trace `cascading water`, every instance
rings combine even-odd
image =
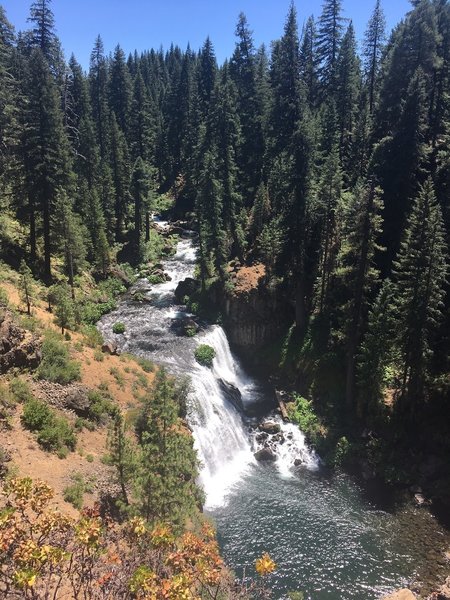
[[[219,325],[205,326],[204,330],[194,338],[188,338],[177,335],[176,323],[191,316],[184,306],[175,305],[174,292],[179,282],[193,275],[197,253],[191,238],[181,240],[178,244],[176,254],[165,262],[164,268],[170,279],[166,282],[148,287],[146,280],[140,280],[133,291],[142,293],[151,299],[151,303],[139,304],[132,301],[125,301],[112,313],[103,317],[98,325],[106,340],[112,338],[112,324],[116,321],[124,322],[126,326],[125,334],[113,336],[122,351],[129,351],[152,358],[165,365],[176,374],[190,374],[191,390],[188,405],[188,420],[193,432],[196,447],[202,467],[200,479],[206,495],[206,507],[218,506],[224,502],[227,495],[256,461],[253,454],[259,445],[249,427],[250,423],[233,400],[237,397],[243,409],[255,403],[260,392],[254,379],[247,376],[231,352],[225,332]],[[317,462],[313,454],[308,451],[302,434],[294,426],[287,426],[280,421],[280,426],[286,433],[284,445],[274,445],[274,451],[281,471],[287,475],[295,460],[303,460],[310,468],[315,468]],[[206,344],[214,348],[215,354],[212,368],[203,367],[194,360],[194,348],[200,344]],[[167,224],[159,222],[160,227],[164,228]]]
[[[395,515],[379,509],[368,501],[356,484],[343,475],[330,477],[318,469],[318,460],[306,445],[304,435],[294,426],[283,422],[274,412],[266,418],[272,423],[272,432],[258,431],[258,418],[245,416],[261,412],[261,406],[267,406],[270,395],[262,382],[247,376],[230,351],[226,335],[221,327],[205,325],[200,333],[192,338],[180,335],[180,324],[191,317],[185,307],[174,304],[174,292],[178,283],[193,274],[197,254],[192,239],[182,239],[178,244],[176,255],[164,262],[164,269],[171,279],[162,284],[149,286],[147,280],[140,280],[116,310],[102,318],[98,325],[105,339],[116,342],[121,350],[153,359],[177,375],[189,375],[192,383],[188,412],[188,418],[202,465],[201,480],[207,495],[207,508],[217,523],[219,540],[224,557],[238,575],[251,574],[255,559],[265,551],[269,552],[279,567],[270,581],[274,599],[287,600],[290,589],[305,591],[305,600],[376,600],[385,592],[405,584],[419,568],[428,569],[428,555],[423,543],[425,537],[434,548],[440,547],[446,539],[424,510],[417,515],[406,510]],[[211,369],[203,367],[194,360],[194,352],[197,344],[208,344],[215,349],[216,355]],[[254,453],[264,448],[273,455],[268,463],[256,462]],[[112,326],[118,320],[126,325],[125,334],[113,335]],[[136,298],[144,296],[148,302],[136,302]]]

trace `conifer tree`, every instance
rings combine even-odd
[[[420,190],[414,201],[406,226],[398,255],[393,267],[393,297],[395,305],[395,317],[394,322],[395,340],[399,355],[398,364],[401,382],[399,410],[414,419],[425,398],[425,385],[427,378],[427,368],[432,350],[432,338],[442,314],[446,280],[448,273],[448,259],[442,213],[436,199],[432,182],[429,178]]]
[[[252,35],[245,15],[240,13],[235,33],[238,38],[235,49],[229,65],[230,75],[236,86],[237,94],[236,105],[241,127],[241,141],[236,158],[242,181],[240,188],[244,202],[247,206],[251,204],[262,175],[265,142],[262,127],[262,107],[258,96],[255,51]]]
[[[28,197],[33,204],[30,208],[30,229],[36,231],[36,210],[40,211],[42,215],[44,246],[44,280],[49,283],[51,279],[51,216],[55,206],[59,190],[68,186],[70,182],[70,164],[68,143],[63,124],[57,88],[41,50],[37,49],[31,53],[29,77],[26,83],[27,101],[26,115],[27,123],[23,136],[24,152],[26,153],[25,174]]]
[[[327,93],[332,95],[335,93],[337,80],[337,65],[338,57],[342,36],[343,24],[341,0],[324,0],[322,11],[318,21],[317,40],[317,53],[320,66],[320,76],[322,91],[322,97],[326,97]]]
[[[115,115],[117,123],[124,134],[128,134],[130,118],[132,97],[132,91],[131,80],[125,58],[125,54],[118,44],[114,51],[110,66],[109,91],[109,100],[111,109]]]
[[[137,456],[130,439],[127,435],[124,417],[119,409],[114,412],[113,421],[108,436],[107,445],[109,453],[108,457],[111,465],[115,467],[117,476],[117,480],[121,490],[123,502],[125,506],[129,506],[129,501],[127,489],[132,482],[136,473],[137,463]]]
[[[319,80],[318,75],[319,67],[316,46],[316,38],[317,34],[315,21],[313,16],[308,18],[303,31],[300,48],[300,60],[299,60],[301,76],[303,81],[306,86],[307,93],[307,97],[311,109],[315,107],[317,102],[319,86]]]
[[[376,0],[375,7],[368,24],[364,39],[363,52],[365,81],[368,88],[369,104],[369,110],[371,114],[373,113],[376,94],[379,83],[379,75],[381,59],[385,40],[385,29],[386,25],[385,20],[384,13],[381,6],[381,0]]]
[[[59,246],[61,246],[64,256],[65,270],[67,274],[73,301],[75,298],[74,276],[82,270],[85,265],[86,251],[84,229],[79,216],[75,214],[70,201],[64,193],[60,193],[56,204],[53,233]]]
[[[21,276],[20,285],[20,290],[23,301],[27,308],[27,313],[30,317],[31,313],[31,307],[33,298],[34,290],[34,284],[31,270],[28,266],[25,261],[22,260],[21,262],[19,271]]]
[[[148,521],[171,521],[177,526],[183,526],[186,519],[192,514],[199,502],[199,494],[194,483],[198,472],[198,464],[193,445],[192,437],[185,432],[178,417],[179,409],[177,396],[181,393],[175,382],[162,369],[157,372],[152,393],[144,410],[144,419],[140,433],[141,457],[136,483],[138,503],[141,512]]]
[[[143,160],[140,156],[136,161],[134,165],[131,181],[130,192],[134,202],[134,224],[133,251],[134,257],[137,263],[141,262],[144,254],[143,241],[143,213],[149,192],[149,176],[145,168]]]
[[[104,48],[102,39],[98,35],[90,58],[89,81],[93,118],[96,126],[101,157],[106,159],[109,149],[109,117],[108,94],[108,76],[107,63],[104,54]]]
[[[386,278],[372,306],[368,316],[367,329],[361,344],[357,360],[357,389],[359,412],[360,416],[375,424],[383,412],[383,395],[386,383],[386,368],[392,359],[392,342],[394,335],[393,327],[392,294],[392,285],[390,280]]]

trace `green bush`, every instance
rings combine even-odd
[[[74,450],[76,445],[76,437],[73,429],[66,419],[57,416],[53,410],[43,402],[35,399],[30,399],[24,406],[24,410],[21,419],[25,428],[37,433],[37,442],[46,450],[59,453],[61,451],[65,457],[68,450]]]
[[[215,350],[211,346],[204,344],[197,346],[195,353],[195,358],[197,362],[204,366],[208,367],[212,366],[215,355]]]
[[[102,316],[110,312],[115,309],[117,305],[114,299],[111,299],[106,302],[102,302],[86,301],[80,309],[80,316],[83,323],[93,325],[99,321]]]
[[[62,384],[67,384],[80,379],[80,364],[70,359],[67,347],[54,336],[47,335],[42,347],[42,360],[37,372],[39,378]]]
[[[63,492],[63,497],[65,501],[73,505],[76,509],[80,510],[83,505],[83,498],[85,493],[93,493],[93,487],[91,482],[86,482],[83,476],[78,473],[76,473],[71,476],[73,483],[65,488]]]
[[[124,324],[120,322],[116,322],[115,324],[114,322],[112,329],[113,333],[118,334],[123,334],[125,331],[125,326]]]
[[[40,431],[45,427],[51,423],[54,417],[53,412],[50,407],[41,401],[36,399],[31,399],[26,402],[21,419],[23,426],[33,432]]]
[[[33,394],[29,385],[26,381],[20,378],[14,378],[9,385],[10,390],[15,400],[21,403],[24,403],[33,399]]]
[[[103,362],[104,360],[104,355],[102,351],[103,350],[97,349],[94,352],[94,360],[98,362]]]
[[[81,331],[85,339],[86,344],[91,348],[96,348],[102,345],[104,341],[101,332],[93,325],[84,325]]]
[[[48,424],[38,433],[37,438],[38,443],[46,450],[54,452],[57,452],[66,448],[73,451],[76,446],[76,436],[73,429],[65,418],[53,417],[53,420]]]
[[[145,372],[149,373],[154,372],[155,368],[154,364],[151,360],[144,358],[139,358],[137,362]]]
[[[334,457],[334,462],[335,466],[344,466],[350,462],[353,452],[353,447],[345,436],[338,439],[338,441],[336,445]]]
[[[88,412],[88,419],[98,424],[104,422],[108,416],[111,416],[115,413],[116,407],[110,398],[106,397],[96,390],[90,390],[88,396],[90,402]]]
[[[159,275],[150,274],[147,279],[150,284],[155,285],[159,284],[164,283],[165,279]]]

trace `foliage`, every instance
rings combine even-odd
[[[114,334],[123,334],[125,331],[125,326],[124,324],[120,322],[116,322],[115,324],[114,322],[112,329]]]
[[[63,497],[65,501],[71,504],[75,508],[79,510],[83,507],[83,498],[85,493],[93,493],[93,487],[91,482],[85,480],[85,478],[79,473],[75,473],[71,475],[72,484],[63,489]]]
[[[88,346],[94,349],[102,345],[104,341],[102,335],[98,329],[93,325],[84,325],[81,330],[82,333]]]
[[[98,424],[100,423],[104,423],[107,418],[114,416],[116,410],[116,406],[110,397],[108,393],[96,391],[97,390],[91,390],[88,392],[89,406],[87,413],[87,418]]]
[[[200,364],[207,367],[212,367],[214,358],[216,353],[214,349],[210,346],[205,344],[200,344],[196,349],[194,354],[197,361]]]
[[[76,445],[76,437],[73,430],[66,419],[58,416],[50,407],[40,400],[32,399],[25,403],[21,420],[24,427],[36,433],[38,443],[46,450],[53,452],[57,452],[67,450],[74,450]]]
[[[16,400],[21,403],[24,403],[33,399],[33,394],[30,386],[27,381],[20,377],[16,377],[12,379],[9,385],[10,390]]]
[[[54,492],[45,483],[27,478],[10,480],[2,483],[2,505],[0,535],[2,546],[8,549],[4,554],[2,576],[7,596],[24,597],[31,595],[42,598],[49,594],[57,600],[70,593],[74,597],[81,592],[86,597],[107,598],[111,600],[129,600],[151,596],[155,598],[189,598],[216,597],[225,600],[249,598],[252,593],[267,597],[262,586],[236,584],[224,567],[213,529],[206,522],[196,532],[188,531],[176,537],[170,525],[162,523],[150,527],[141,517],[134,517],[120,525],[102,519],[96,509],[84,510],[77,518],[70,518],[49,507]]]
[[[37,374],[40,379],[45,379],[49,381],[63,384],[67,384],[80,379],[80,364],[69,357],[69,352],[67,346],[54,335],[47,334],[42,345],[42,360],[38,369]]]

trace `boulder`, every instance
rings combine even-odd
[[[177,302],[181,304],[184,300],[186,296],[190,296],[198,290],[200,285],[198,281],[193,278],[189,277],[179,283],[175,291],[175,297]]]
[[[437,600],[450,600],[450,577],[447,577],[447,578],[444,585],[440,588],[437,594]]]
[[[182,324],[182,328],[184,335],[192,335],[192,331],[196,332],[197,334],[200,328],[198,324],[192,319],[190,318],[186,318],[188,319],[184,319]]]
[[[76,387],[72,387],[67,393],[64,400],[64,407],[68,409],[73,410],[78,416],[85,417],[88,413],[90,402],[88,395],[88,390],[80,385]]]
[[[102,352],[112,355],[118,355],[118,348],[117,344],[110,342],[105,342],[102,346]]]
[[[431,500],[427,499],[422,493],[417,493],[414,495],[414,499],[416,506],[421,507],[430,506],[431,504]]]
[[[5,311],[0,317],[0,373],[5,373],[13,368],[23,368],[36,369],[41,360],[41,345],[39,339],[34,335],[16,325],[13,316],[9,311]]]
[[[276,459],[276,454],[269,447],[265,447],[260,450],[254,453],[254,456],[256,460],[261,461],[275,461]]]
[[[260,423],[258,427],[260,431],[270,434],[276,434],[280,433],[281,429],[281,428],[280,424],[273,421],[266,421],[262,423]]]
[[[416,600],[416,596],[409,590],[407,589],[403,589],[386,596],[381,600]]]
[[[300,458],[296,458],[294,461],[294,466],[299,466],[303,465],[303,460]]]
[[[222,390],[227,400],[241,413],[244,409],[242,402],[242,398],[240,390],[237,387],[222,379],[219,379],[219,383]]]
[[[264,432],[260,432],[262,433],[257,434],[255,438],[257,442],[261,443],[267,440],[268,438],[268,434]]]

